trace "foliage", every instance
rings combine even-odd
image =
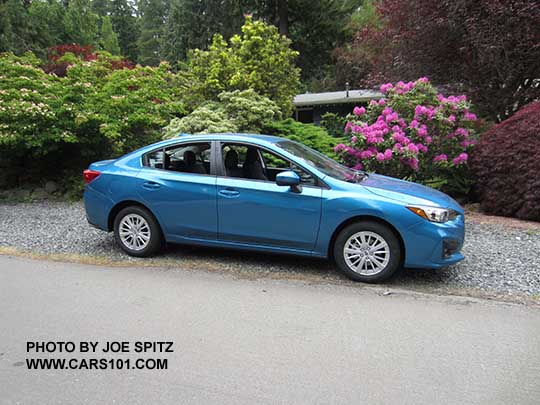
[[[196,50],[189,56],[188,71],[192,77],[193,83],[192,92],[195,102],[200,102],[204,100],[217,100],[217,95],[225,91],[252,89],[261,95],[268,97],[278,105],[285,115],[292,111],[292,98],[297,93],[299,86],[299,69],[295,67],[294,61],[298,54],[290,48],[290,40],[280,35],[275,27],[268,25],[261,21],[255,21],[248,16],[242,29],[242,34],[233,36],[228,44],[221,35],[215,35],[209,49],[205,51]]]
[[[8,0],[4,2],[0,2],[0,52],[12,52],[20,54],[27,50],[31,42],[29,33],[31,28],[28,16],[22,0]]]
[[[119,57],[114,57],[107,53],[100,53],[94,52],[92,46],[82,46],[75,44],[65,44],[49,48],[48,63],[43,66],[44,71],[60,77],[65,77],[69,67],[82,61],[91,61],[99,59],[103,62],[108,62],[104,69],[111,69],[113,70],[126,68],[131,69],[136,66],[128,60],[122,59]]]
[[[0,146],[5,151],[23,151],[31,149],[37,150],[43,155],[55,150],[58,144],[76,142],[76,137],[73,126],[74,116],[73,105],[64,99],[65,91],[61,81],[57,77],[49,75],[39,68],[40,60],[30,53],[20,57],[8,53],[0,55]]]
[[[110,16],[106,16],[102,18],[101,32],[100,35],[100,45],[102,49],[114,55],[120,55],[120,49],[117,36],[113,30]]]
[[[368,86],[386,80],[407,80],[427,74],[437,83],[448,86],[454,90],[465,91],[478,105],[481,112],[495,120],[503,118],[540,95],[539,81],[540,73],[540,4],[526,0],[495,1],[487,0],[444,0],[436,2],[429,0],[379,0],[377,10],[381,25],[369,24],[359,29],[352,45],[336,52],[338,67],[338,82],[348,81],[355,86]]]
[[[317,78],[320,80],[326,77],[328,65],[332,62],[332,51],[339,45],[344,42],[349,34],[348,24],[354,10],[363,2],[358,0],[321,0],[317,1],[307,0],[294,0],[288,2],[289,30],[289,36],[292,42],[293,49],[299,51],[298,64],[302,70],[302,79],[307,82],[311,79]]]
[[[140,34],[139,19],[136,15],[136,10],[133,3],[128,0],[109,0],[109,9],[113,30],[117,34],[118,40],[122,55],[129,60],[134,61],[138,61],[138,53],[137,40]]]
[[[238,128],[235,122],[229,118],[220,104],[216,102],[209,102],[201,106],[185,117],[181,118],[174,118],[164,129],[164,139],[168,139],[184,133],[191,134],[218,133],[238,132]]]
[[[472,182],[470,177],[467,163],[469,151],[476,141],[474,124],[477,118],[470,110],[471,106],[465,96],[452,96],[446,97],[436,91],[426,78],[421,78],[414,82],[398,82],[395,86],[390,83],[381,86],[381,91],[386,94],[385,98],[370,103],[367,109],[363,107],[356,107],[345,128],[346,132],[352,136],[348,145],[340,144],[335,147],[345,163],[357,169],[363,169],[393,176],[422,182],[455,195],[467,195]]]
[[[347,120],[348,119],[335,113],[327,112],[320,117],[322,118],[320,123],[322,127],[324,127],[331,136],[336,137],[342,137]]]
[[[84,45],[97,45],[99,34],[98,24],[99,20],[99,16],[92,11],[90,0],[70,0],[66,9],[64,17],[64,24],[68,42]]]
[[[79,131],[79,141],[92,143],[97,132],[107,144],[112,154],[121,154],[158,140],[160,129],[167,124],[172,117],[185,114],[185,108],[181,100],[181,96],[185,90],[185,85],[181,76],[173,74],[165,62],[155,68],[138,66],[132,69],[113,70],[107,58],[98,58],[98,60],[75,65],[68,70],[70,97],[75,100],[80,107],[76,119]]]
[[[57,54],[51,58],[68,63],[65,77],[47,74],[39,67],[40,61],[32,53],[20,57],[9,54],[0,54],[0,158],[7,157],[25,163],[31,156],[32,168],[44,168],[51,163],[64,168],[75,167],[80,169],[90,161],[122,154],[160,139],[160,130],[172,118],[186,113],[182,98],[187,86],[183,75],[171,72],[168,65],[164,63],[155,68],[138,66],[130,69],[121,68],[121,60],[106,53],[87,53],[81,48],[81,54],[86,54],[87,58],[77,58],[74,53],[67,52],[61,56]]]
[[[280,136],[291,140],[299,142],[320,152],[326,155],[334,158],[337,157],[334,151],[334,146],[336,143],[336,138],[330,136],[324,128],[311,124],[307,124],[301,123],[290,118],[286,119],[286,120],[274,122],[269,122],[263,127],[263,132],[272,135]]]
[[[473,155],[472,165],[477,177],[477,184],[481,199],[481,206],[486,212],[497,215],[509,216],[531,220],[540,221],[540,102],[536,101],[522,108],[511,117],[490,129],[482,135]]]
[[[144,65],[148,65],[155,66],[159,64],[162,59],[162,51],[160,46],[164,28],[164,23],[169,7],[169,1],[165,0],[142,0],[138,2],[142,16],[140,22],[141,30],[137,41],[138,53],[138,62]]]
[[[218,95],[219,102],[209,102],[199,107],[186,117],[173,119],[165,129],[165,138],[173,137],[181,133],[212,133],[235,132],[258,133],[266,122],[273,120],[281,119],[281,112],[279,108],[274,102],[250,89],[242,91],[238,90],[230,92],[224,92]]]
[[[214,34],[220,34],[227,39],[239,32],[244,21],[244,8],[246,1],[230,0],[173,0],[164,27],[164,33],[161,44],[162,54],[165,59],[172,62],[185,60],[190,49],[205,49],[210,45]]]

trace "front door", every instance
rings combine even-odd
[[[321,212],[322,188],[315,186],[315,179],[284,158],[263,149],[239,143],[222,144],[222,157],[226,176],[217,178],[218,230],[218,238],[223,241],[309,251],[313,250],[317,238]],[[294,169],[301,177],[303,181],[302,192],[296,192],[285,186],[278,186],[275,182],[275,177],[280,171]]]

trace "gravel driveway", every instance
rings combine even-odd
[[[540,230],[524,230],[509,228],[499,225],[472,223],[468,221],[464,250],[465,260],[458,264],[441,270],[406,270],[387,285],[440,292],[477,292],[489,295],[540,297]],[[0,247],[13,247],[18,249],[47,254],[54,253],[104,257],[112,261],[129,261],[141,263],[148,259],[131,258],[115,246],[112,235],[93,228],[86,223],[82,203],[68,203],[46,202],[38,203],[0,204]],[[282,256],[214,249],[176,246],[169,246],[154,262],[186,268],[226,271],[250,277],[264,276],[298,278],[316,282],[321,280],[343,283],[351,283],[326,261],[288,256]]]

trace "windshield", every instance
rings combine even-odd
[[[357,171],[342,165],[330,158],[314,150],[299,143],[287,140],[285,141],[276,142],[276,146],[292,154],[307,164],[316,168],[323,173],[331,177],[341,180],[352,182],[358,181],[365,177],[365,173]]]

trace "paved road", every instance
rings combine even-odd
[[[441,297],[400,292],[384,296],[381,289],[315,285],[297,282],[265,280],[253,281],[217,274],[176,270],[109,268],[18,259],[0,256],[0,403],[226,403],[408,403],[412,404],[453,403],[538,403],[540,399],[540,310],[536,308],[460,298]],[[84,354],[26,354],[26,341],[45,341],[99,341],[100,345],[113,340],[136,342],[143,340],[174,341],[174,353],[151,355],[168,359],[169,370],[27,370],[25,358],[81,358],[93,356]],[[96,355],[135,360],[140,354],[102,355]]]

